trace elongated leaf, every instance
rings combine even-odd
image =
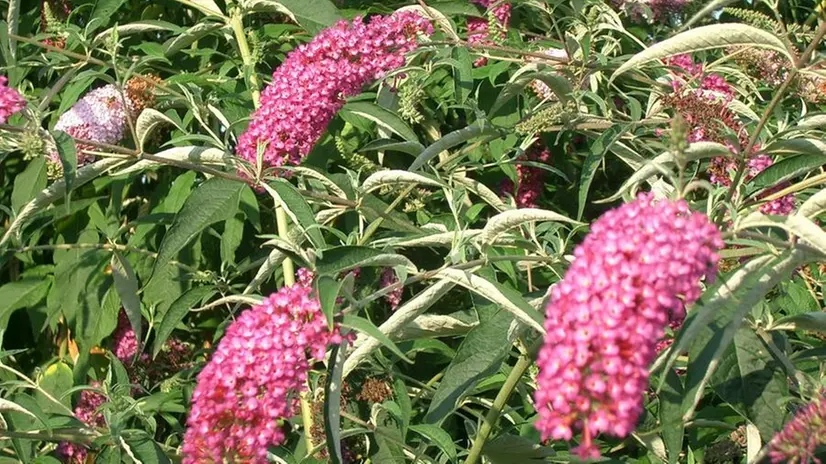
[[[710,1],[692,16],[685,24],[681,26],[680,31],[687,29],[708,15],[728,5],[736,2],[736,0],[714,0]]]
[[[599,202],[603,203],[615,201],[642,182],[659,173],[664,169],[674,163],[674,155],[669,152],[665,152],[652,160],[634,172],[623,184],[615,194]],[[691,161],[710,158],[720,156],[730,156],[731,153],[728,148],[721,144],[710,142],[698,142],[690,145],[684,154],[687,161]]]
[[[793,214],[785,217],[779,216],[771,216],[765,215],[759,212],[755,212],[743,219],[737,226],[737,230],[743,230],[751,228],[768,227],[777,227],[781,228],[790,234],[795,235],[805,240],[806,244],[811,246],[818,250],[822,255],[826,256],[826,232],[811,220],[806,217],[799,214]]]
[[[797,214],[809,218],[813,218],[819,215],[826,210],[826,189],[819,191],[804,202],[798,209]]]
[[[208,16],[212,16],[225,17],[221,10],[219,6],[212,0],[175,0],[189,7],[197,9],[203,13]]]
[[[488,115],[494,115],[507,104],[510,100],[523,93],[524,89],[535,80],[539,80],[546,84],[554,93],[563,104],[570,99],[570,94],[572,90],[570,83],[566,78],[555,72],[531,72],[523,73],[514,77],[499,94]]]
[[[538,311],[525,301],[523,297],[517,291],[496,282],[477,275],[470,272],[453,269],[445,269],[436,273],[434,277],[447,279],[481,296],[489,301],[498,305],[515,316],[519,320],[542,334],[546,333],[543,326],[544,317]]]
[[[794,269],[805,262],[805,253],[796,249],[786,252],[758,267],[752,267],[748,274],[735,273],[725,287],[720,287],[711,300],[694,312],[699,314],[698,319],[707,321],[696,333],[688,350],[690,359],[686,380],[685,390],[686,394],[683,400],[683,419],[687,420],[692,417],[706,386],[720,364],[722,355],[732,342],[743,321],[745,314],[756,304],[763,299],[767,292]],[[684,343],[678,338],[675,345]],[[678,352],[680,347],[671,348]],[[758,259],[755,263],[763,262]]]
[[[144,20],[122,25],[116,25],[118,37],[123,37],[139,33],[163,31],[182,32],[183,28],[169,22],[157,20]],[[113,27],[98,34],[92,43],[98,44],[102,42],[114,32],[115,28]]]
[[[799,130],[810,130],[821,129],[826,127],[826,114],[814,114],[806,117],[798,122],[795,128]]]
[[[73,189],[75,180],[77,175],[77,155],[74,141],[66,132],[57,131],[53,133],[57,151],[63,170],[63,175],[66,185],[66,194],[70,193]]]
[[[153,276],[146,287],[151,287],[160,269],[166,267],[184,247],[207,227],[212,224],[228,219],[228,210],[234,216],[244,184],[221,178],[213,178],[208,180],[195,189],[187,199],[174,221],[162,240],[153,271]]]
[[[452,50],[452,55],[458,64],[454,68],[454,72],[455,92],[458,98],[460,104],[464,104],[473,92],[472,60],[468,49],[457,47]]]
[[[36,420],[36,416],[31,412],[22,406],[18,404],[8,400],[0,398],[0,412],[15,412],[23,414],[28,416]]]
[[[310,35],[315,35],[323,29],[332,25],[342,18],[338,10],[332,2],[328,0],[248,0],[245,6],[251,11],[272,11],[282,13],[287,15],[294,21],[302,26]]]
[[[513,228],[527,223],[540,221],[561,222],[575,224],[582,224],[574,220],[552,211],[540,209],[525,208],[514,210],[506,211],[495,216],[488,221],[478,239],[478,241],[484,245],[490,245],[494,243],[498,237]]]
[[[807,173],[825,164],[826,164],[826,151],[824,154],[806,155],[795,156],[783,159],[770,166],[753,178],[749,183],[759,189],[763,189],[775,186]]]
[[[34,198],[36,194],[46,188],[47,182],[47,176],[46,161],[45,157],[39,157],[32,160],[23,172],[18,175],[14,178],[14,186],[11,198],[11,204],[13,211],[17,211]]]
[[[816,155],[826,156],[826,142],[817,139],[803,138],[780,140],[769,145],[765,148],[765,152],[771,154],[784,156],[793,154]]]
[[[484,135],[491,135],[498,132],[490,126],[484,121],[480,120],[474,124],[447,134],[437,141],[426,148],[414,161],[408,170],[412,172],[418,170],[443,151],[448,150],[453,147],[477,137]]]
[[[162,113],[152,108],[146,108],[139,115],[135,124],[136,135],[141,147],[142,148],[155,129],[165,124],[168,124],[181,129],[176,122]]]
[[[322,249],[326,247],[326,243],[316,221],[312,210],[309,204],[297,189],[285,179],[277,179],[272,181],[265,187],[268,191],[281,206],[293,222],[300,227],[303,232],[314,246]]]
[[[474,193],[486,202],[495,208],[499,211],[504,211],[510,209],[510,206],[504,203],[498,195],[485,185],[480,182],[465,176],[454,175],[451,179],[454,182],[466,188],[470,191]]]
[[[8,228],[0,241],[0,247],[6,244],[11,237],[19,232],[33,216],[55,201],[63,197],[66,192],[66,184],[65,180],[58,180],[42,191],[30,202],[23,207],[16,218]],[[74,184],[76,188],[92,180],[110,169],[119,165],[131,163],[131,161],[124,162],[120,159],[109,158],[91,164],[79,169]]]
[[[390,339],[395,339],[404,328],[437,302],[455,286],[452,282],[441,280],[418,294],[401,305],[378,329]],[[380,340],[368,336],[360,335],[354,343],[355,349],[348,357],[344,365],[344,379],[348,376],[354,369],[376,349],[381,345]]]
[[[777,320],[766,330],[788,330],[792,331],[801,330],[813,331],[826,333],[826,312],[807,312],[807,313],[788,315]]]
[[[176,147],[168,149],[154,155],[155,157],[162,158],[169,161],[168,165],[177,162],[184,162],[199,165],[204,165],[218,167],[233,167],[231,157],[225,152],[221,150],[213,148],[207,148],[192,146]],[[114,172],[112,176],[121,176],[143,171],[150,168],[164,165],[165,163],[153,160],[142,160],[124,169]]]
[[[71,398],[64,394],[73,387],[73,378],[72,369],[65,363],[59,361],[47,367],[43,372],[42,376],[38,379],[38,383],[43,390],[60,402],[60,404],[57,404],[39,391],[34,395],[42,411],[49,413],[64,414],[71,409]],[[59,407],[62,403],[63,407]]]
[[[365,118],[390,131],[408,141],[417,142],[418,138],[414,131],[397,114],[378,105],[368,102],[361,101],[346,104],[341,111],[350,113]]]
[[[411,261],[402,255],[385,253],[370,247],[352,246],[342,246],[325,250],[323,257],[318,260],[316,264],[316,271],[321,275],[326,275],[335,276],[342,272],[350,270],[359,267],[388,267],[405,266],[416,273],[416,268]]]
[[[112,274],[114,279],[115,286],[120,297],[124,308],[139,344],[142,339],[142,327],[141,304],[140,299],[138,296],[139,285],[137,277],[131,265],[118,251],[113,253],[111,261]]]
[[[451,462],[457,462],[457,454],[455,445],[450,435],[443,429],[431,424],[418,424],[410,426],[410,430],[422,435],[439,448]]]
[[[188,312],[204,299],[208,298],[217,292],[214,288],[205,286],[193,288],[174,301],[164,315],[155,334],[153,353],[153,357],[157,356],[166,341],[172,333],[177,325],[181,322]]]
[[[334,279],[333,277],[326,275],[319,276],[315,282],[315,288],[321,307],[322,311],[326,318],[328,323],[328,328],[332,330],[334,326],[334,312],[337,298],[340,293],[342,288],[346,285],[351,285],[354,279],[351,272],[343,279]]]
[[[789,395],[788,383],[782,370],[760,338],[750,327],[742,327],[736,332],[733,342],[723,354],[711,383],[712,388],[728,403],[747,417],[757,426],[764,441],[769,441],[783,425],[786,412],[781,402]]]
[[[482,379],[496,372],[510,349],[515,335],[510,329],[514,317],[506,311],[496,312],[493,305],[487,305],[492,316],[470,331],[460,345],[454,358],[448,367],[431,401],[425,421],[432,424],[439,423],[455,409],[461,399]]]
[[[577,220],[581,220],[585,207],[591,184],[598,168],[604,158],[605,154],[627,129],[626,127],[617,125],[603,132],[591,147],[590,151],[583,164],[579,182],[578,201]]]
[[[146,433],[142,431],[136,434],[131,434],[126,438],[121,438],[121,445],[126,453],[132,458],[134,462],[142,464],[171,464],[172,462],[166,455],[161,447]]]
[[[486,443],[483,449],[483,454],[490,460],[491,464],[542,464],[548,462],[548,458],[554,455],[554,450],[547,446],[542,446],[534,440],[521,436],[506,433],[502,433],[492,440]]]
[[[108,24],[115,12],[122,7],[126,0],[97,0],[89,20],[89,29],[92,31]]]
[[[396,151],[416,156],[420,155],[426,148],[417,141],[411,141],[401,142],[391,139],[379,139],[369,143],[360,149],[359,152],[384,151]]]
[[[383,170],[375,173],[368,177],[362,185],[362,189],[365,194],[387,185],[397,185],[401,183],[407,184],[411,183],[437,187],[443,186],[440,182],[430,177],[415,173],[403,170]]]
[[[345,315],[341,324],[343,326],[366,334],[378,341],[405,362],[412,364],[411,360],[405,356],[403,352],[397,347],[395,343],[384,334],[371,322],[366,319],[352,315]]]
[[[41,278],[27,278],[5,284],[0,287],[0,329],[5,329],[11,314],[16,310],[34,305],[45,297],[50,286],[50,280]]]
[[[677,464],[681,453],[684,436],[684,429],[685,427],[681,412],[681,403],[684,393],[682,381],[673,369],[669,369],[665,374],[666,378],[659,396],[660,401],[659,414],[662,430],[663,440],[666,446],[668,453],[668,460],[669,464]]]
[[[168,57],[178,52],[204,37],[225,27],[224,24],[217,22],[201,22],[191,27],[184,32],[170,39],[163,44],[164,54]]]
[[[637,68],[646,63],[675,55],[718,48],[741,46],[768,49],[778,52],[791,59],[783,43],[776,35],[749,25],[736,23],[726,23],[699,27],[679,34],[664,41],[658,43],[632,57],[622,65],[612,74],[611,79],[629,70]]]
[[[460,39],[451,20],[436,8],[430,7],[425,8],[419,5],[410,5],[398,9],[397,12],[408,11],[414,12],[425,18],[433,18],[443,32],[454,40],[458,40]],[[462,49],[457,47],[455,50]]]
[[[339,464],[345,462],[342,456],[341,443],[341,423],[340,419],[341,409],[341,405],[342,375],[345,351],[341,345],[334,345],[331,351],[330,358],[330,365],[328,365],[328,373],[325,384],[325,399],[323,408],[324,418],[324,426],[328,453],[331,464]]]

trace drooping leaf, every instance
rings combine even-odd
[[[314,246],[321,249],[326,248],[326,243],[315,219],[315,216],[309,204],[297,189],[285,179],[277,179],[272,181],[265,187],[281,206],[290,218],[303,232]]]
[[[406,184],[410,183],[436,187],[444,186],[437,180],[427,176],[403,170],[382,170],[371,175],[362,183],[362,189],[366,194],[387,185],[397,185],[402,183]]]
[[[14,186],[11,198],[11,204],[13,211],[17,212],[37,195],[41,191],[46,188],[47,182],[47,176],[46,161],[44,157],[40,157],[32,160],[23,172],[16,176],[14,180]]]
[[[684,390],[681,378],[676,373],[673,369],[669,369],[665,374],[666,377],[659,395],[660,404],[659,409],[660,422],[662,425],[662,435],[668,454],[668,460],[669,464],[678,464],[683,445],[685,423],[682,419],[682,399],[684,394]]]
[[[193,288],[174,301],[164,315],[155,334],[153,350],[153,357],[156,357],[163,347],[164,344],[178,324],[182,321],[186,314],[200,302],[206,298],[210,297],[217,292],[214,288],[207,286]]]
[[[342,108],[342,112],[349,113],[369,120],[375,123],[379,126],[392,132],[406,140],[412,142],[418,141],[418,137],[409,125],[400,118],[397,114],[378,105],[368,102],[360,101],[348,103]]]
[[[345,462],[342,456],[341,437],[341,421],[340,419],[341,411],[342,374],[345,351],[341,345],[334,345],[331,351],[330,358],[330,363],[325,384],[325,399],[323,409],[323,415],[324,425],[328,455],[331,463],[338,464]]]
[[[5,329],[11,315],[15,310],[32,306],[43,299],[46,295],[51,284],[51,279],[35,278],[25,278],[17,281],[10,282],[0,286],[0,329]]]
[[[410,430],[419,434],[426,438],[429,442],[437,446],[451,462],[457,462],[457,456],[456,447],[449,433],[437,426],[430,424],[416,424],[410,426]]]
[[[480,120],[462,129],[457,130],[447,134],[429,146],[420,154],[417,157],[411,165],[408,170],[412,172],[417,171],[440,153],[460,144],[480,136],[496,134],[498,132],[484,121]]]
[[[808,155],[800,155],[782,159],[767,168],[755,176],[750,182],[750,186],[752,185],[760,190],[778,185],[812,171],[826,163],[826,153],[822,154]]]
[[[637,54],[620,66],[611,76],[611,81],[618,75],[652,61],[676,55],[711,49],[740,46],[768,49],[775,51],[791,59],[784,44],[776,35],[761,29],[744,24],[734,23],[725,23],[699,27],[687,31],[657,43]]]
[[[39,391],[35,393],[35,397],[42,411],[47,413],[64,414],[71,410],[71,397],[65,394],[73,387],[73,378],[72,369],[65,363],[58,361],[47,367],[38,381],[39,386],[52,398],[48,397]],[[56,400],[60,403],[58,405],[52,400]]]
[[[52,134],[55,140],[56,148],[63,170],[63,175],[66,185],[66,196],[73,190],[75,179],[77,175],[77,164],[78,160],[74,141],[66,132],[57,131]]]
[[[116,250],[113,254],[111,261],[112,274],[114,279],[114,283],[137,340],[142,341],[142,326],[141,303],[138,293],[139,289],[139,283],[131,264]]]
[[[345,315],[341,324],[343,326],[367,334],[378,341],[405,362],[413,364],[411,360],[405,356],[403,352],[397,347],[397,345],[384,334],[371,322],[366,319],[352,315]]]
[[[93,31],[108,24],[115,12],[121,8],[126,1],[127,0],[97,0],[92,11],[89,21],[90,30]]]
[[[273,11],[286,14],[294,21],[301,25],[310,35],[315,35],[323,29],[332,25],[342,17],[335,5],[329,0],[251,0],[246,4],[249,9],[253,11]]]
[[[339,273],[361,267],[385,267],[406,266],[415,271],[416,268],[409,259],[401,255],[396,254],[384,253],[374,248],[359,246],[342,246],[325,250],[323,257],[318,260],[316,264],[316,271],[321,275],[337,276]]]
[[[531,208],[522,208],[520,209],[507,211],[500,213],[489,219],[478,239],[481,244],[488,245],[492,244],[503,234],[509,230],[524,224],[541,221],[556,222],[561,222],[575,224],[580,224],[580,223],[555,212],[547,210]]]
[[[494,115],[515,97],[523,93],[526,87],[536,80],[540,80],[548,86],[562,103],[567,102],[570,98],[570,94],[572,90],[570,82],[564,77],[558,73],[545,71],[546,72],[529,72],[518,75],[511,80],[500,93],[489,112],[490,115]]]

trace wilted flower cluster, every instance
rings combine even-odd
[[[517,172],[517,181],[515,187],[513,182],[507,179],[503,182],[502,190],[503,194],[510,194],[514,196],[518,208],[533,208],[538,207],[538,202],[544,189],[545,184],[546,170],[540,167],[524,165],[518,161],[524,160],[546,164],[550,162],[551,156],[550,150],[544,146],[534,146],[518,159],[516,168]]]
[[[601,433],[624,438],[632,431],[641,412],[643,396],[648,384],[648,368],[655,356],[657,344],[669,322],[683,320],[686,306],[697,300],[701,293],[700,280],[705,276],[712,278],[716,275],[717,252],[723,245],[720,233],[704,215],[692,212],[684,201],[655,200],[652,194],[640,194],[636,200],[606,213],[593,223],[590,233],[574,251],[575,258],[562,281],[553,287],[546,311],[546,338],[537,361],[540,370],[535,398],[539,416],[536,425],[543,439],[570,440],[577,429],[583,432],[582,443],[574,450],[580,457],[594,457],[600,454],[592,440]]]
[[[324,357],[328,344],[342,342],[338,328],[330,331],[317,299],[306,285],[295,285],[282,288],[259,304],[243,312],[228,328],[211,359],[199,376],[192,400],[192,408],[187,423],[188,427],[183,444],[184,463],[229,462],[266,463],[267,446],[280,444],[286,438],[279,422],[292,416],[296,396],[305,386],[310,365],[307,357],[318,360]]]
[[[733,57],[736,64],[745,72],[749,75],[762,81],[769,86],[779,86],[787,77],[792,64],[785,56],[776,51],[756,48],[754,47],[732,47],[727,49],[727,53]]]
[[[105,418],[98,410],[106,400],[105,396],[93,390],[82,390],[78,402],[74,410],[75,417],[89,427],[103,427],[105,424]],[[80,464],[85,463],[88,452],[86,447],[82,445],[65,441],[59,443],[56,452],[57,457],[65,464]],[[92,382],[91,387],[100,388],[100,383],[96,382]]]
[[[402,297],[404,288],[401,286],[388,293],[384,298],[390,306],[392,310],[395,310],[400,304]],[[380,287],[384,288],[399,282],[398,278],[392,268],[385,268],[381,275],[381,280]]]
[[[399,12],[390,16],[372,18],[368,24],[358,17],[351,23],[342,21],[318,34],[312,41],[293,50],[274,72],[272,83],[262,92],[260,108],[253,114],[249,127],[240,137],[236,151],[240,157],[253,164],[257,164],[259,146],[262,152],[263,167],[297,165],[308,154],[338,110],[344,105],[346,98],[360,93],[364,85],[381,78],[391,70],[401,67],[405,61],[405,54],[415,48],[417,34],[432,34],[432,27],[423,17],[411,12]]]
[[[815,457],[816,448],[820,445],[826,444],[826,398],[821,390],[818,397],[799,411],[791,421],[787,423],[783,430],[774,436],[769,445],[769,457],[773,464],[785,463],[794,464],[804,464],[810,462],[820,463],[821,461]]]
[[[153,82],[160,81],[156,76],[135,77],[126,82],[123,95],[115,85],[110,84],[90,91],[68,111],[60,116],[54,130],[62,131],[74,138],[105,144],[117,144],[125,137],[127,125],[127,110],[133,119],[145,108],[154,104]],[[96,150],[95,146],[78,141],[76,147],[79,166],[92,161],[94,156],[87,154],[84,150]],[[51,151],[50,158],[53,163],[60,165],[59,157],[56,151]]]
[[[481,44],[488,45],[495,44],[504,40],[507,34],[511,13],[511,4],[508,2],[496,2],[496,0],[472,0],[470,1],[488,9],[487,18],[483,18],[472,16],[467,19],[468,36],[467,41],[472,44]],[[484,66],[487,62],[487,57],[480,57],[474,63],[475,67]]]
[[[26,102],[16,89],[7,87],[8,78],[4,76],[0,76],[0,124],[6,123],[10,116],[22,110],[26,106]]]

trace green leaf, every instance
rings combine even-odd
[[[783,317],[775,321],[767,330],[773,331],[776,330],[786,330],[793,331],[802,330],[826,333],[826,312],[822,312],[818,311],[792,315]]]
[[[659,416],[662,427],[662,436],[668,452],[668,460],[669,464],[677,464],[682,451],[684,435],[685,424],[682,418],[682,414],[681,405],[684,394],[684,388],[681,379],[672,368],[665,373],[665,381],[659,395],[660,404],[659,409]]]
[[[734,23],[725,23],[699,27],[679,34],[664,41],[658,43],[635,55],[618,68],[611,76],[611,80],[628,70],[635,69],[646,63],[675,55],[718,48],[741,46],[774,50],[791,59],[783,43],[776,35],[758,28],[744,24]]]
[[[369,143],[357,151],[361,152],[382,151],[395,151],[417,156],[421,154],[426,149],[423,145],[417,141],[409,141],[401,142],[391,139],[379,139]]]
[[[280,204],[294,224],[298,225],[311,243],[317,248],[321,249],[326,248],[326,243],[315,219],[315,216],[309,204],[297,189],[285,179],[277,179],[268,183],[268,191]]]
[[[352,315],[345,315],[341,324],[344,328],[345,327],[362,332],[379,341],[383,345],[405,362],[412,364],[411,360],[405,356],[403,352],[396,346],[396,344],[385,335],[371,322],[366,319]]]
[[[175,0],[189,7],[197,9],[203,13],[208,16],[212,16],[225,17],[219,6],[212,0]]]
[[[489,219],[478,239],[481,244],[488,246],[494,244],[499,237],[509,230],[528,223],[541,221],[544,222],[559,222],[576,224],[580,223],[555,212],[547,210],[530,208],[524,208],[522,209],[511,210],[500,213]]]
[[[72,369],[65,363],[59,361],[46,368],[42,375],[38,380],[38,383],[41,388],[55,399],[59,401],[64,407],[63,409],[57,404],[39,391],[35,393],[35,397],[43,412],[57,414],[66,414],[71,408],[71,397],[65,393],[73,388],[73,376]]]
[[[500,365],[511,348],[512,339],[509,334],[513,316],[505,311],[497,311],[494,315],[471,330],[464,339],[458,349],[455,357],[447,368],[443,377],[432,399],[424,420],[432,424],[439,423],[455,409],[463,397],[482,379],[498,371]],[[485,305],[488,311],[495,311],[494,305]]]
[[[460,144],[483,135],[490,135],[499,133],[485,121],[481,120],[466,127],[447,134],[440,139],[429,146],[417,157],[408,169],[410,171],[417,171],[440,153]]]
[[[114,14],[122,7],[126,0],[97,0],[96,2],[88,23],[88,30],[93,31],[109,23]]]
[[[341,345],[334,345],[331,351],[330,358],[330,363],[327,368],[329,373],[326,379],[325,386],[325,399],[323,407],[325,436],[326,436],[326,443],[330,462],[334,464],[340,464],[344,462],[342,455],[341,444],[341,422],[340,418],[341,408],[341,401],[342,371],[344,362],[345,352]]]
[[[452,57],[458,63],[454,68],[454,78],[455,92],[460,104],[464,104],[473,92],[473,80],[472,71],[473,73],[472,61],[468,50],[461,47],[455,47],[452,51]]]
[[[22,208],[12,223],[8,228],[0,241],[0,248],[4,245],[16,234],[39,212],[55,201],[63,197],[67,191],[65,180],[58,180],[42,191],[31,201]],[[115,166],[124,163],[122,159],[108,158],[80,168],[75,179],[74,186],[76,188],[90,181]]]
[[[351,285],[354,279],[352,274],[348,273],[344,279],[336,279],[328,275],[322,275],[317,278],[315,282],[315,288],[321,307],[323,313],[327,320],[329,329],[333,329],[334,325],[335,307],[337,298],[340,293],[342,287],[346,285]]]
[[[55,140],[57,152],[59,156],[61,164],[63,168],[63,176],[66,186],[66,196],[73,190],[75,179],[77,175],[77,163],[78,161],[74,139],[64,132],[57,131],[52,134]]]
[[[12,192],[11,201],[12,210],[16,212],[22,207],[34,198],[36,194],[45,188],[47,184],[46,165],[46,161],[45,157],[39,157],[32,160],[23,172],[18,175],[14,179],[14,187]]]
[[[183,130],[175,121],[162,113],[152,108],[145,108],[138,116],[135,126],[136,136],[142,150],[147,140],[157,128],[166,125],[170,125],[179,129],[179,130]]]
[[[411,142],[417,142],[418,138],[416,134],[409,125],[405,122],[395,113],[391,111],[373,103],[363,101],[347,103],[341,111],[365,118],[390,131]]]
[[[135,462],[143,464],[171,464],[172,462],[166,455],[163,450],[146,432],[141,431],[134,434],[130,434],[124,438],[122,444],[124,451],[132,457]]]
[[[0,329],[6,329],[9,318],[14,311],[21,308],[32,307],[46,296],[51,283],[51,279],[37,278],[27,278],[5,284],[0,287]]]
[[[127,36],[146,32],[169,31],[177,33],[182,33],[184,29],[172,23],[158,20],[144,20],[122,25],[116,25],[118,36],[122,38]],[[92,43],[98,44],[102,42],[113,33],[115,28],[113,27],[98,34]]]
[[[156,332],[155,337],[153,351],[153,357],[156,357],[163,347],[164,344],[177,326],[194,306],[198,304],[206,298],[210,297],[217,292],[213,287],[205,286],[203,287],[196,287],[185,293],[172,303],[164,315]]]
[[[321,275],[337,276],[339,273],[361,267],[384,267],[407,266],[415,270],[415,266],[403,255],[384,253],[374,248],[358,246],[342,246],[333,248],[324,251],[324,255],[316,263],[316,271]]]
[[[449,433],[437,426],[430,424],[418,424],[409,426],[411,430],[427,438],[431,443],[436,445],[445,455],[452,462],[457,462],[457,454],[455,445]]]
[[[711,386],[718,395],[757,426],[764,442],[768,442],[783,425],[786,414],[784,399],[789,396],[788,384],[783,371],[771,355],[769,349],[750,327],[741,327],[735,334],[734,343],[728,347],[719,362],[719,366],[712,378]]]
[[[499,94],[496,100],[488,113],[491,117],[501,110],[510,100],[523,93],[524,89],[535,80],[539,80],[545,83],[556,95],[561,103],[565,103],[569,100],[572,89],[570,83],[566,78],[555,72],[547,71],[543,72],[529,72],[516,75],[504,88]]]
[[[237,215],[228,219],[224,223],[224,229],[221,235],[221,259],[223,263],[235,264],[235,255],[238,248],[241,244],[243,238],[244,226],[244,221]]]
[[[577,220],[581,220],[585,208],[590,187],[598,168],[602,162],[606,153],[627,129],[626,126],[615,125],[601,134],[594,142],[590,148],[590,151],[583,164],[581,171],[578,194],[578,201]]]
[[[524,299],[518,291],[494,281],[470,272],[453,269],[445,269],[435,274],[433,278],[443,278],[451,281],[496,304],[513,315],[523,323],[541,333],[545,333],[543,325],[544,317]]]
[[[301,25],[309,34],[314,35],[343,18],[334,4],[328,0],[251,0],[246,3],[247,8],[252,11],[276,11],[287,15],[294,21]]]
[[[443,184],[437,180],[427,176],[404,170],[383,170],[370,175],[362,184],[361,188],[364,193],[368,193],[385,186],[403,184],[417,184],[434,187],[443,187]]]
[[[773,164],[760,173],[751,180],[749,186],[754,186],[757,190],[761,190],[781,184],[792,179],[808,173],[821,166],[826,164],[826,153],[822,154],[810,155],[803,155],[795,156],[783,159]]]
[[[90,348],[100,343],[103,339],[114,331],[118,322],[118,316],[121,309],[121,302],[116,289],[110,288],[104,295],[99,305],[92,303],[88,303],[77,312],[77,321],[75,325],[77,328],[77,340],[81,348]],[[98,295],[93,294],[92,299]],[[81,381],[85,380],[85,376],[83,376]]]
[[[115,286],[136,337],[139,342],[142,341],[142,327],[141,302],[138,295],[139,285],[137,277],[131,265],[119,252],[114,251],[111,261],[111,265]]]
[[[151,287],[160,270],[166,267],[187,244],[211,224],[228,219],[228,213],[235,214],[244,183],[221,178],[213,178],[208,180],[195,189],[187,199],[174,221],[162,240],[152,276],[146,287]]]
[[[506,433],[502,433],[492,440],[486,443],[483,449],[482,453],[490,460],[491,464],[541,464],[549,462],[547,458],[554,455],[554,450],[547,446],[542,446],[534,440],[521,436]]]
[[[400,428],[403,439],[406,435],[412,414],[412,403],[409,397],[407,387],[404,380],[400,378],[396,378],[393,383],[393,390],[394,396],[399,407],[400,416],[402,423]]]

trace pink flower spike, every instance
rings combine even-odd
[[[26,104],[25,100],[16,89],[7,87],[8,78],[4,76],[0,76],[0,124],[4,124],[8,121],[9,117],[25,108]]]

